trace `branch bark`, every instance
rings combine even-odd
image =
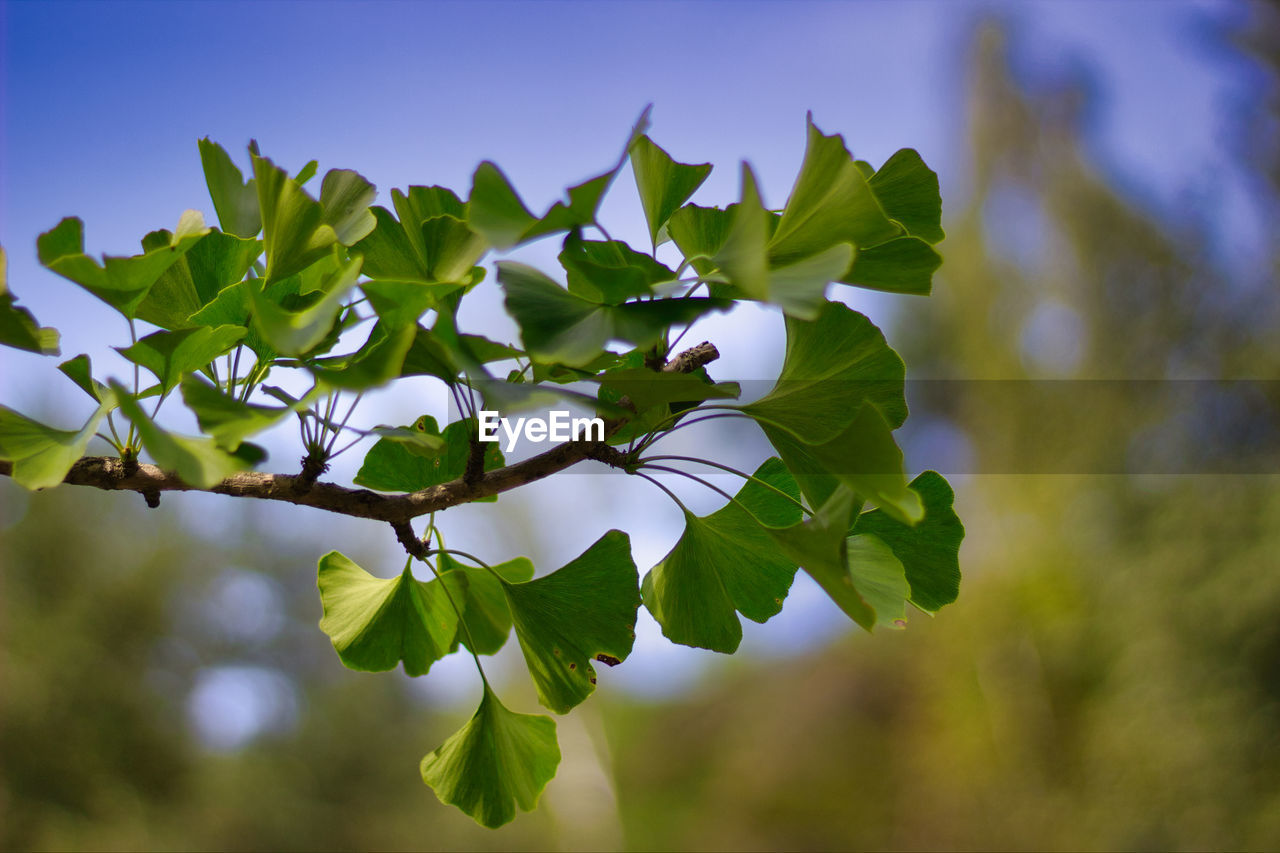
[[[307,483],[301,476],[256,472],[239,473],[208,489],[197,488],[152,464],[126,463],[115,457],[85,457],[75,462],[63,481],[67,484],[153,495],[168,491],[203,491],[237,497],[279,501],[404,526],[413,518],[514,489],[549,476],[582,461],[594,460],[617,468],[625,464],[624,454],[602,441],[568,441],[521,462],[487,472],[469,481],[466,476],[410,494],[389,495],[322,482]],[[718,350],[706,341],[683,352],[663,366],[663,372],[688,373],[718,358]],[[626,417],[606,421],[606,438],[626,423]],[[0,460],[0,475],[11,476],[13,463]]]

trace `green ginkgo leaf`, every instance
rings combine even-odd
[[[593,378],[601,383],[602,398],[614,403],[626,396],[635,412],[641,413],[653,407],[673,403],[693,403],[713,399],[734,399],[742,392],[737,382],[712,383],[704,374],[657,372],[646,368],[636,367],[608,371]]]
[[[427,280],[441,282],[469,282],[473,268],[488,249],[488,245],[482,236],[473,231],[463,220],[449,215],[444,215],[425,220],[420,227],[428,259]]]
[[[271,427],[300,406],[302,401],[295,406],[271,407],[247,403],[228,395],[195,375],[188,375],[181,380],[180,389],[184,403],[196,416],[200,429],[215,439],[219,446],[230,451],[235,449],[247,438]]]
[[[778,216],[764,209],[753,173],[744,163],[742,200],[724,211],[689,205],[675,212],[668,225],[669,232],[681,250],[700,274],[714,277],[712,295],[768,302],[779,305],[787,315],[811,320],[817,317],[826,303],[826,287],[847,272],[855,255],[852,244],[841,242],[806,256],[771,258],[765,247],[778,223]]]
[[[199,211],[189,210],[184,213],[166,245],[155,245],[143,254],[127,257],[105,256],[101,265],[84,253],[83,225],[80,219],[73,217],[65,218],[54,228],[40,235],[37,240],[38,258],[44,266],[79,285],[129,318],[133,318],[150,290],[164,273],[209,232]]]
[[[848,487],[840,486],[810,519],[787,528],[768,531],[784,553],[804,569],[852,620],[867,630],[872,630],[876,621],[875,611],[860,594],[849,571],[847,538],[851,521],[858,505],[856,496]]]
[[[318,582],[324,613],[319,626],[330,638],[342,662],[349,668],[362,671],[387,671],[403,661],[404,672],[412,677],[426,674],[433,663],[450,652],[458,626],[458,614],[449,598],[452,589],[463,590],[466,586],[466,577],[454,578],[448,591],[438,579],[423,583],[414,578],[409,565],[396,578],[384,579],[375,577],[345,556],[334,550],[319,560]]]
[[[213,439],[182,436],[162,429],[145,413],[135,397],[129,394],[123,386],[113,380],[109,383],[122,412],[133,423],[141,437],[143,445],[159,467],[175,473],[185,482],[197,488],[209,489],[248,466],[245,459],[226,452]]]
[[[855,163],[840,135],[824,135],[809,117],[808,139],[803,163],[768,248],[771,264],[783,266],[819,253],[841,243],[849,243],[859,248],[875,245],[898,235],[901,230],[887,216],[863,173]]]
[[[483,236],[490,245],[500,249],[506,249],[541,236],[594,224],[601,200],[626,161],[633,142],[647,129],[650,108],[646,108],[633,127],[621,156],[611,169],[568,189],[566,201],[557,201],[540,217],[535,217],[523,202],[507,177],[493,162],[482,162],[473,175],[472,189],[468,204],[468,225]]]
[[[221,146],[207,138],[199,140],[199,150],[207,185],[223,232],[243,238],[253,238],[263,229],[255,181],[251,179],[246,183],[240,170]]]
[[[881,331],[864,316],[839,303],[827,303],[814,321],[791,317],[786,320],[787,342],[783,368],[775,385],[766,396],[740,408],[760,423],[787,431],[807,444],[824,444],[843,431],[864,401],[876,404],[894,429],[903,423],[907,413],[904,392],[904,366],[900,357],[888,346]]]
[[[901,628],[906,626],[906,605],[911,593],[903,565],[892,550],[883,540],[872,534],[859,534],[847,537],[845,545],[847,566],[854,586],[860,596],[875,614],[875,626]]]
[[[851,267],[836,277],[843,283],[884,291],[915,295],[928,295],[931,291],[933,273],[941,266],[942,258],[926,241],[914,236],[905,236],[859,251]]]
[[[494,655],[505,645],[512,628],[512,619],[502,582],[516,584],[531,581],[535,568],[529,558],[519,557],[494,565],[490,568],[464,566],[445,553],[440,553],[438,566],[443,582],[451,584],[451,591],[462,610],[465,630],[459,630],[454,639],[454,650],[460,643],[477,654]],[[455,588],[452,584],[456,572],[465,576],[467,582]]]
[[[285,171],[251,147],[251,156],[263,226],[263,242],[266,255],[266,278],[268,282],[275,282],[302,271],[329,253],[340,238],[333,224],[345,225],[352,211],[344,209],[339,216],[328,216],[322,204],[309,196],[296,179],[290,179]],[[342,200],[347,200],[346,192],[352,190],[351,183],[345,181],[333,191],[343,190]],[[373,218],[371,213],[366,224],[372,229]]]
[[[711,164],[685,164],[677,162],[645,135],[633,141],[630,151],[631,163],[653,245],[659,244],[661,231],[672,215],[704,182],[712,169]]]
[[[938,177],[924,162],[914,149],[899,149],[869,178],[868,182],[886,214],[905,228],[908,233],[931,243],[941,242],[945,236],[941,223],[942,208]]]
[[[283,308],[273,300],[259,287],[249,284],[248,291],[253,309],[254,328],[275,351],[282,355],[297,356],[312,350],[329,335],[349,293],[359,276],[362,259],[358,255],[341,264],[327,280],[322,288],[324,295],[312,305],[299,311],[290,311]]]
[[[420,770],[424,782],[432,788],[441,802],[455,806],[486,827],[495,828],[511,821],[515,816],[517,806],[526,812],[534,809],[545,786],[554,777],[560,758],[554,720],[546,716],[519,714],[509,710],[498,700],[486,680],[480,707],[468,723],[422,760]]]
[[[7,407],[0,406],[0,458],[13,462],[12,478],[21,486],[30,490],[50,488],[59,484],[75,462],[83,456],[88,443],[101,421],[113,403],[109,400],[100,405],[84,426],[78,430],[59,430],[29,418]]]
[[[655,283],[672,281],[676,277],[672,270],[648,255],[636,251],[622,241],[584,241],[572,233],[565,241],[559,260],[565,271],[569,291],[590,301],[611,305],[618,305],[633,297],[651,295]]]
[[[322,221],[334,231],[338,242],[345,246],[352,246],[368,235],[375,228],[376,220],[369,207],[376,196],[376,187],[355,171],[344,169],[333,169],[328,171],[322,181],[319,203],[322,209]]]
[[[741,202],[732,209],[727,233],[723,243],[711,259],[743,297],[759,301],[768,301],[770,296],[769,279],[769,262],[765,249],[770,229],[769,215],[763,206],[754,173],[746,162],[742,163]]]
[[[44,355],[58,355],[60,351],[60,335],[57,329],[50,327],[42,327],[28,309],[16,305],[16,300],[12,295],[0,289],[0,344],[22,350]]]
[[[404,235],[414,255],[410,261],[421,273],[423,280],[429,280],[429,271],[432,261],[422,228],[423,224],[429,220],[444,216],[463,221],[468,219],[468,208],[451,189],[437,186],[411,186],[404,192],[398,189],[392,189],[393,205]],[[385,276],[389,278],[397,278],[400,276]],[[373,277],[382,277],[372,272]]]
[[[262,250],[262,245],[258,240],[244,239],[217,231],[210,231],[161,274],[137,308],[136,317],[165,329],[176,330],[196,325],[189,318],[215,299],[223,288],[242,280]],[[171,238],[169,232],[162,230],[148,234],[143,241],[143,248],[149,251],[167,244]]]
[[[687,323],[709,311],[722,309],[731,304],[726,300],[698,297],[629,302],[618,305],[606,305],[590,301],[568,291],[534,268],[515,262],[498,262],[498,279],[506,292],[506,307],[520,325],[524,344],[530,353],[544,359],[578,367],[597,358],[610,340],[620,339],[642,348],[652,346],[672,324]]]
[[[786,266],[771,267],[769,271],[769,283],[770,301],[782,308],[787,316],[807,320],[816,320],[827,306],[826,291],[829,283],[837,280],[849,267],[854,255],[853,247],[849,244],[838,244],[815,255],[798,260]]]
[[[866,402],[856,409],[852,421],[828,441],[817,444],[789,441],[794,435],[771,424],[762,423],[765,433],[812,502],[829,494],[831,481],[842,483],[895,518],[907,524],[916,524],[924,515],[919,495],[908,487],[903,468],[903,456],[885,419],[874,403]]]
[[[716,267],[713,260],[727,239],[735,208],[732,204],[728,210],[687,204],[675,211],[670,217],[666,226],[669,235],[680,251],[700,275],[709,275]]]
[[[114,407],[114,399],[106,385],[93,378],[90,357],[86,354],[81,354],[58,365],[58,369],[70,379],[96,402],[102,403],[110,398]]]
[[[356,351],[347,355],[317,359],[307,366],[317,382],[327,387],[346,390],[363,391],[381,386],[401,376],[406,355],[415,340],[415,327],[411,326],[390,330],[379,324],[372,329],[366,342]]]
[[[117,349],[126,359],[149,370],[159,381],[162,394],[168,394],[187,375],[206,366],[215,358],[231,349],[246,335],[247,329],[241,326],[224,325],[215,327],[199,327],[174,331],[156,332],[141,339],[129,347]]]
[[[911,481],[910,488],[920,495],[924,508],[924,518],[914,526],[905,525],[879,509],[858,516],[854,532],[874,534],[890,546],[903,565],[910,588],[911,603],[927,612],[933,612],[955,600],[959,592],[960,574],[958,554],[965,530],[953,507],[954,493],[944,477],[933,471],[926,471]]]
[[[439,306],[443,298],[461,289],[463,285],[456,283],[432,283],[423,281],[379,279],[365,282],[360,285],[380,321],[389,328],[396,329],[416,325],[423,314]]]
[[[412,492],[457,479],[465,472],[470,450],[470,440],[475,428],[473,421],[455,421],[440,432],[434,417],[423,415],[413,424],[412,431],[439,438],[440,444],[436,448],[383,437],[371,447],[354,479],[355,484],[380,491],[397,492]],[[484,469],[489,470],[503,466],[504,460],[498,442],[485,443]]]
[[[549,575],[521,584],[503,583],[515,630],[541,703],[557,713],[566,713],[595,690],[596,675],[591,660],[616,664],[628,657],[635,639],[634,628],[640,601],[637,570],[631,556],[629,538],[625,532],[612,529],[571,562]]]
[[[507,249],[523,241],[538,221],[525,205],[506,176],[497,165],[489,161],[483,161],[473,173],[471,193],[468,202],[468,225],[483,236],[487,242],[499,249]]]
[[[671,641],[730,654],[736,650],[743,634],[737,613],[762,624],[781,610],[798,564],[780,549],[768,528],[786,528],[800,521],[799,488],[780,460],[768,459],[728,504],[706,517],[697,517],[685,510],[685,530],[674,547],[644,578],[642,589],[643,602]]]
[[[59,332],[53,328],[40,326],[29,310],[16,306],[16,300],[7,288],[7,257],[4,249],[0,246],[0,344],[40,354],[53,355],[59,354]]]

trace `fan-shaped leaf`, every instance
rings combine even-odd
[[[451,584],[451,591],[462,608],[466,630],[459,630],[454,639],[454,649],[460,643],[478,654],[494,655],[504,646],[512,627],[512,618],[501,581],[517,584],[532,580],[535,566],[526,558],[520,557],[492,566],[492,573],[488,568],[463,566],[445,553],[440,553],[438,566],[443,581]],[[465,575],[466,583],[454,590],[452,583],[455,572]]]
[[[522,584],[503,583],[518,639],[542,704],[560,714],[566,713],[594,691],[596,676],[590,661],[598,656],[613,665],[625,659],[633,646],[636,614],[639,606],[638,573],[631,557],[629,539],[626,533],[612,529],[574,560],[552,574]]]
[[[420,768],[423,781],[431,787],[442,802],[455,806],[486,827],[495,828],[513,820],[517,807],[526,811],[533,810],[544,787],[554,776],[560,760],[560,751],[556,740],[554,720],[546,716],[518,714],[507,709],[498,699],[486,681],[482,699],[477,712],[467,724],[422,760]]]
[[[521,326],[523,340],[528,351],[544,359],[574,366],[585,364],[599,356],[610,339],[621,339],[640,347],[652,346],[671,324],[687,323],[706,312],[727,307],[727,300],[698,297],[630,302],[614,306],[595,303],[571,293],[532,267],[514,262],[499,262],[498,278],[506,293],[506,307]]]
[[[769,254],[772,264],[784,266],[826,250],[840,243],[850,243],[859,248],[875,245],[898,235],[900,230],[886,215],[862,172],[856,165],[840,135],[824,135],[809,118],[808,138],[804,160],[769,246]]]
[[[208,365],[213,359],[229,350],[246,335],[247,331],[243,326],[224,325],[215,327],[199,327],[174,331],[162,331],[146,336],[127,348],[116,348],[126,359],[147,369],[155,375],[161,386],[161,393],[166,394],[179,384],[184,376]]]
[[[348,390],[363,391],[384,385],[401,375],[406,355],[414,340],[416,329],[412,326],[391,330],[379,324],[372,329],[368,338],[359,350],[348,355],[318,359],[308,367],[316,380],[329,387]]]
[[[874,534],[889,545],[904,567],[911,591],[911,602],[927,612],[933,612],[956,599],[959,590],[960,574],[958,554],[965,530],[953,507],[954,493],[945,479],[937,472],[925,471],[909,484],[921,497],[924,507],[924,518],[914,526],[904,525],[880,509],[860,515],[853,532]]]
[[[810,575],[845,613],[858,624],[868,630],[874,628],[876,613],[859,593],[849,572],[847,539],[851,520],[857,509],[857,498],[850,489],[841,485],[810,519],[785,529],[769,531],[784,552]]]
[[[248,291],[253,309],[253,326],[275,351],[284,355],[298,356],[312,350],[328,336],[348,293],[355,284],[360,272],[361,258],[357,256],[342,264],[327,280],[323,287],[324,295],[311,306],[299,311],[288,311],[281,307],[259,287],[250,285]]]
[[[175,330],[191,326],[190,317],[215,299],[222,289],[243,279],[254,260],[262,251],[261,241],[244,239],[217,231],[210,231],[179,259],[161,274],[138,307],[136,317],[166,329]],[[149,251],[168,243],[171,238],[169,232],[161,230],[147,235],[143,242],[144,249]]]
[[[942,258],[928,243],[918,237],[907,236],[893,239],[879,245],[859,251],[850,269],[837,276],[841,282],[873,289],[913,295],[928,295],[931,291],[933,274],[941,264]]]
[[[221,146],[207,138],[199,140],[199,150],[208,188],[223,232],[245,238],[252,238],[262,230],[262,222],[255,182],[252,178],[246,183],[240,170]]]
[[[904,367],[900,357],[888,346],[882,333],[864,316],[838,303],[828,303],[814,321],[787,317],[787,345],[783,368],[773,389],[761,399],[740,408],[763,424],[786,430],[805,443],[816,444],[827,442],[845,428],[864,402],[875,402],[894,429],[906,419],[906,407],[903,387]]]
[[[622,241],[584,241],[572,234],[565,241],[559,260],[566,271],[568,291],[591,301],[615,306],[633,297],[650,295],[654,284],[674,280],[674,272],[648,255],[635,251]]]
[[[30,490],[49,488],[59,484],[76,461],[82,457],[89,441],[111,405],[110,401],[101,404],[81,430],[60,430],[38,422],[4,406],[0,406],[0,458],[13,462],[12,478],[20,485]]]
[[[412,677],[426,674],[432,664],[450,652],[458,625],[458,617],[441,582],[437,579],[426,583],[415,580],[408,565],[396,579],[378,579],[340,553],[333,551],[319,560],[318,582],[324,613],[319,626],[330,638],[344,665],[352,669],[364,671],[387,671],[403,661],[404,672]],[[452,586],[460,591],[466,588],[466,577],[459,577],[452,580]]]
[[[234,450],[248,437],[271,427],[281,419],[301,406],[301,400],[296,406],[282,407],[270,407],[246,403],[228,395],[194,375],[188,375],[181,380],[180,389],[185,404],[196,416],[200,429],[215,439],[218,445],[228,450]]]
[[[737,494],[735,500],[705,518],[685,512],[685,531],[669,554],[645,576],[641,591],[645,605],[662,627],[663,633],[671,641],[732,654],[741,642],[742,631],[737,612],[761,624],[780,611],[798,564],[780,549],[768,528],[786,528],[800,521],[799,491],[793,478],[778,459],[767,460]]]
[[[341,244],[350,247],[365,237],[375,228],[376,220],[369,207],[376,196],[376,187],[358,173],[347,169],[333,169],[326,173],[321,185],[320,204],[323,211],[322,221],[332,228]]]
[[[86,255],[83,246],[83,224],[79,218],[65,218],[53,229],[40,235],[37,240],[37,249],[40,262],[49,269],[76,283],[126,316],[132,318],[152,287],[166,270],[175,263],[208,233],[199,211],[184,212],[177,228],[167,244],[154,246],[143,254],[127,257],[105,256],[101,265]]]
[[[853,585],[861,597],[875,614],[875,624],[898,629],[906,626],[906,603],[910,595],[910,587],[902,564],[888,545],[872,533],[848,536],[846,543],[846,562]]]
[[[630,153],[633,171],[652,240],[655,247],[660,241],[660,233],[673,213],[702,185],[712,169],[711,164],[685,164],[677,162],[646,136],[639,136],[631,146]]]
[[[869,184],[887,215],[902,225],[908,233],[931,243],[940,242],[945,236],[941,223],[941,202],[938,178],[914,149],[899,149],[869,179]]]
[[[465,472],[474,426],[472,421],[456,421],[440,431],[434,418],[425,415],[416,420],[411,430],[430,436],[438,436],[441,442],[438,450],[389,438],[382,438],[369,450],[359,471],[353,479],[356,484],[381,491],[400,492],[413,492],[456,479]],[[497,441],[485,444],[484,464],[485,470],[502,467],[504,460]]]

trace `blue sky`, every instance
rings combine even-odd
[[[1003,18],[1014,33],[1016,68],[1031,79],[1087,68],[1100,94],[1087,129],[1097,164],[1152,207],[1169,211],[1191,190],[1215,186],[1229,221],[1247,221],[1245,191],[1234,183],[1221,139],[1227,111],[1244,91],[1239,67],[1205,45],[1204,25],[1240,17],[1237,4],[1077,0],[1052,3],[878,2],[366,2],[1,2],[0,242],[9,252],[11,290],[45,322],[62,328],[64,358],[86,350],[105,371],[125,374],[106,348],[126,335],[123,323],[93,298],[35,265],[34,238],[69,214],[84,218],[89,251],[131,254],[144,232],[173,224],[191,206],[215,220],[202,181],[195,140],[208,134],[240,158],[250,138],[291,172],[315,157],[322,168],[355,167],[378,185],[384,204],[391,186],[441,183],[467,193],[471,171],[482,158],[498,161],[534,209],[543,209],[568,185],[611,165],[640,109],[654,103],[652,137],[680,160],[715,163],[718,169],[694,200],[721,205],[737,198],[737,161],[752,161],[769,204],[781,207],[803,150],[806,111],[828,132],[842,132],[855,154],[878,164],[899,147],[916,147],[940,174],[946,206],[954,210],[964,193],[966,61],[975,25],[988,14]],[[634,506],[652,506],[652,497],[598,492],[578,510],[600,520],[576,538],[551,536],[557,492],[551,485],[515,506],[528,514],[527,537],[511,539],[548,567],[569,559]],[[766,376],[781,359],[780,321],[765,311],[710,321],[703,336],[722,342],[724,375]],[[845,625],[813,589],[799,584],[780,622],[749,631],[747,646],[800,648]],[[19,408],[37,409],[61,382],[52,360],[0,351],[0,397]],[[676,687],[700,672],[706,655],[654,644],[624,667],[638,682]],[[637,238],[643,233],[638,203],[625,174],[603,209],[614,235]],[[642,571],[670,546],[676,515],[652,512],[635,537]],[[470,320],[486,329],[505,329],[496,287],[470,297]],[[462,508],[459,546],[484,545],[483,516]],[[419,403],[386,400],[369,422],[417,416]],[[875,319],[891,309],[884,298],[853,297]],[[1264,235],[1232,227],[1235,240],[1256,245]],[[192,497],[193,514],[212,507]]]
[[[565,187],[609,163],[643,105],[654,103],[653,137],[679,157],[718,164],[700,198],[719,203],[737,195],[737,160],[754,163],[770,204],[781,205],[802,151],[804,112],[811,110],[824,130],[843,132],[857,155],[878,163],[900,146],[915,146],[940,173],[949,203],[962,194],[964,66],[973,26],[988,13],[1012,22],[1026,72],[1088,65],[1105,85],[1094,130],[1103,163],[1146,197],[1163,204],[1219,166],[1215,137],[1233,75],[1195,36],[1198,22],[1231,15],[1230,5],[1158,2],[963,3],[959,2],[700,2],[244,3],[191,1],[179,3],[3,2],[3,134],[0,138],[0,242],[9,250],[12,287],[30,307],[65,317],[68,308],[86,320],[68,325],[68,351],[100,347],[109,339],[87,319],[97,312],[94,300],[34,266],[33,238],[68,214],[82,216],[89,250],[128,253],[145,231],[172,224],[186,207],[209,209],[194,142],[206,134],[238,152],[255,137],[266,154],[293,169],[316,157],[323,167],[356,167],[383,190],[412,183],[442,183],[466,191],[472,167],[485,157],[500,162],[533,207],[545,206]],[[622,183],[607,209],[622,232],[638,223],[638,206]]]

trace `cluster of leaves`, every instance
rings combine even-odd
[[[864,628],[904,625],[908,604],[929,613],[956,598],[961,529],[945,479],[929,471],[908,484],[894,432],[906,418],[902,362],[869,319],[826,296],[833,281],[905,294],[928,294],[942,232],[937,179],[913,150],[900,150],[878,169],[851,156],[842,138],[809,125],[804,161],[783,209],[766,209],[750,166],[743,164],[740,200],[721,209],[688,203],[712,166],[678,163],[648,137],[643,116],[611,169],[576,186],[540,216],[530,211],[499,167],[486,161],[476,169],[467,201],[442,186],[415,186],[391,192],[392,209],[372,205],[376,188],[353,170],[325,173],[316,198],[305,187],[317,172],[314,161],[292,177],[251,145],[248,180],[221,146],[203,139],[200,154],[220,229],[188,210],[173,230],[148,233],[138,255],[97,260],[85,255],[81,220],[67,218],[37,240],[40,263],[95,295],[126,318],[133,342],[118,352],[133,365],[133,382],[97,379],[86,354],[58,366],[95,404],[84,425],[64,431],[0,406],[0,458],[14,480],[33,490],[61,483],[98,434],[135,470],[142,452],[189,487],[208,489],[263,462],[266,453],[248,439],[285,420],[297,420],[304,451],[303,472],[313,481],[335,455],[373,438],[355,482],[374,491],[407,494],[505,469],[498,446],[478,443],[475,413],[572,397],[610,418],[606,462],[653,483],[681,506],[686,528],[667,556],[641,579],[625,533],[612,529],[568,565],[540,577],[524,557],[493,564],[445,546],[434,512],[399,576],[379,579],[335,550],[319,560],[320,626],[350,669],[427,674],[433,662],[465,646],[485,678],[480,656],[496,654],[514,630],[542,705],[566,714],[596,688],[595,662],[616,665],[631,653],[638,608],[646,606],[671,641],[732,654],[742,638],[740,615],[761,623],[780,611],[798,568],[809,573],[849,617]],[[482,704],[469,723],[421,762],[422,779],[441,797],[489,827],[533,807],[560,760],[553,719],[506,709],[485,679]],[[663,370],[685,330],[707,312],[728,310],[738,300],[780,306],[787,334],[786,360],[771,392],[741,403],[736,383],[712,381],[704,368]],[[496,277],[521,334],[517,345],[459,331],[460,302],[485,278],[485,255],[557,235],[565,284],[528,265],[498,259]],[[362,392],[411,376],[432,376],[446,384],[463,417],[443,429],[427,415],[408,426],[358,429],[349,422]],[[778,452],[749,474],[708,459],[658,454],[654,444],[672,431],[720,417],[751,418]],[[629,160],[647,223],[648,251],[612,238],[596,219],[601,200]],[[718,511],[698,517],[654,473],[675,473],[721,491],[686,468],[693,464],[736,473],[745,483]],[[57,353],[58,336],[16,305],[0,281],[0,342],[32,352]],[[159,425],[156,414],[176,390],[204,434],[183,436]],[[302,375],[310,389],[298,398],[264,382],[278,370]],[[430,581],[414,578],[415,559],[430,569]],[[138,338],[140,321],[157,329]]]

